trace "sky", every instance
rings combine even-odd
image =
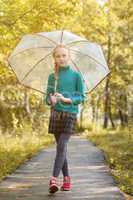
[[[107,0],[96,0],[102,7]]]

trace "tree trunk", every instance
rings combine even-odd
[[[25,110],[29,117],[31,114],[31,113],[29,101],[29,94],[26,89],[25,91],[24,104]]]
[[[108,107],[109,105],[108,106],[109,103],[109,90],[108,92],[109,88],[109,78],[107,78],[105,89],[105,96],[104,109],[104,122],[103,127],[106,128],[108,127],[109,111]]]
[[[104,110],[104,122],[103,127],[106,128],[108,127],[109,111],[108,107],[109,105],[109,77],[107,77],[107,79],[105,87],[105,95]],[[109,25],[108,40],[108,55],[107,60],[108,66],[110,65],[111,61],[111,35],[110,28],[111,24],[110,17],[109,18]]]
[[[115,124],[113,120],[111,109],[111,102],[109,102],[110,106],[109,104],[109,118],[113,129],[114,127],[115,129]]]
[[[124,126],[124,119],[123,114],[121,110],[122,109],[118,109],[119,116],[120,118],[121,126]]]
[[[95,104],[93,99],[91,99],[92,111],[92,123],[96,122],[95,121]]]
[[[125,94],[121,94],[119,97],[118,111],[120,119],[121,125],[121,126],[125,126],[128,125],[128,119],[127,108],[128,110],[127,105],[127,95]]]
[[[107,17],[108,17],[108,35],[107,46],[108,50],[107,61],[109,67],[111,63],[111,57],[112,43],[111,38],[112,28],[111,30],[112,26],[112,22],[110,16],[111,2],[112,1],[108,0],[109,5],[109,9]],[[109,107],[108,109],[109,103],[109,77],[107,77],[107,79],[105,87],[105,100],[104,104],[105,102],[104,107],[104,120],[103,127],[106,128],[108,127],[109,111]]]
[[[98,123],[99,117],[99,107],[100,97],[97,93],[96,105],[95,114],[96,125]]]

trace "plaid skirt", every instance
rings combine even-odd
[[[73,134],[75,132],[75,128],[77,121],[77,114],[61,111],[57,111],[52,108],[50,114],[49,122],[48,133],[55,134],[55,133],[58,134],[62,133],[69,134]]]

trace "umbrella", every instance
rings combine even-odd
[[[71,69],[78,71],[81,75],[85,83],[85,92],[88,93],[98,85],[110,72],[105,59],[101,46],[95,43],[90,42],[86,39],[75,34],[64,30],[60,30],[56,31],[48,32],[43,32],[31,34],[24,35],[16,47],[8,58],[8,62],[12,69],[15,73],[19,82],[24,85],[31,88],[41,92],[45,94],[47,86],[47,80],[49,75],[54,69],[54,61],[52,55],[53,51],[58,44],[63,44],[69,48],[70,52],[70,59],[68,64],[73,68]]]

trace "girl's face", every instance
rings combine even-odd
[[[54,59],[56,63],[60,66],[64,66],[67,65],[69,58],[69,50],[63,47],[57,47],[55,50],[54,55]]]

